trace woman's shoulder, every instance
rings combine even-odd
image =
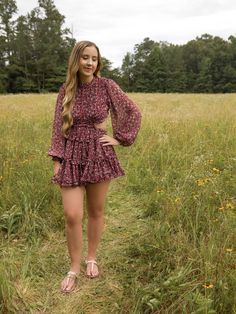
[[[105,77],[99,77],[99,80],[102,85],[108,88],[117,87],[118,85],[113,79]]]
[[[100,76],[96,78],[98,79],[97,80],[100,84],[105,85],[107,84],[109,79],[105,77]]]
[[[65,90],[65,82],[64,82],[60,84],[59,88],[59,92],[64,92]]]

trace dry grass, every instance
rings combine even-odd
[[[52,164],[47,154],[51,133],[51,122],[54,110],[55,94],[29,95],[9,95],[0,97],[0,128],[1,132],[0,177],[0,224],[1,232],[0,287],[1,313],[172,313],[234,313],[235,275],[234,255],[235,201],[235,112],[235,95],[129,94],[139,105],[143,113],[142,128],[135,144],[128,148],[117,147],[116,150],[127,175],[112,182],[106,206],[106,224],[98,257],[102,270],[101,279],[89,280],[81,273],[78,291],[69,296],[62,296],[58,290],[60,282],[67,270],[69,264],[64,233],[64,222],[59,190],[50,183]],[[86,236],[86,217],[83,231]]]

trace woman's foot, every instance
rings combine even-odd
[[[78,275],[76,272],[70,271],[69,271],[66,276],[63,280],[61,284],[61,292],[65,293],[69,293],[73,291],[75,289],[77,281]]]
[[[86,265],[87,265],[86,269],[86,273],[87,277],[91,278],[95,278],[98,277],[99,274],[97,262],[95,260],[89,259],[91,260],[85,260]]]

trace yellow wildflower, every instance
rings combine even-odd
[[[198,179],[194,182],[196,182],[198,186],[202,186],[206,184],[206,183],[210,181],[209,178],[201,178],[203,179]]]
[[[232,203],[228,202],[226,205],[226,209],[234,209],[234,205]]]
[[[212,288],[213,288],[213,284],[206,284],[202,286],[207,289]]]
[[[200,179],[196,180],[197,185],[199,186],[203,186],[205,184],[204,180]]]
[[[220,170],[216,168],[214,168],[212,169],[215,174],[219,174],[220,172]]]
[[[228,248],[227,247],[226,252],[232,252],[234,250],[232,248]]]

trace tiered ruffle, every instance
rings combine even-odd
[[[121,167],[116,155],[115,151],[112,145],[103,146],[99,139],[106,131],[102,129],[99,129],[95,128],[80,128],[72,132],[66,142],[65,152],[62,161],[60,169],[57,174],[52,177],[52,182],[61,186],[70,186],[85,185],[88,183],[95,183],[125,175],[124,171]]]

